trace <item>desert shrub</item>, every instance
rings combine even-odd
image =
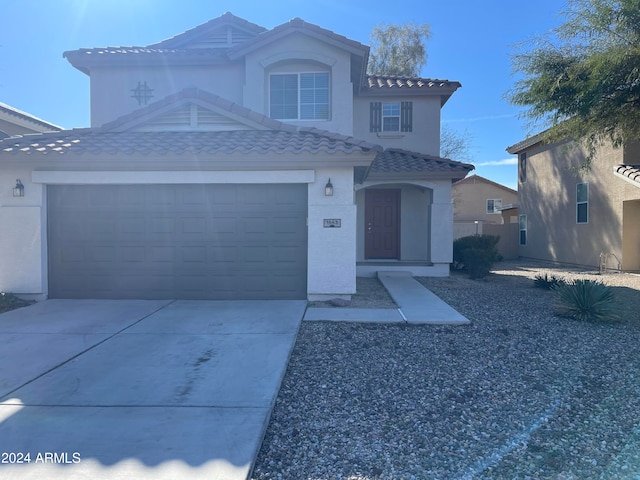
[[[494,263],[502,259],[496,247],[500,237],[489,235],[475,235],[460,238],[454,241],[453,248],[453,268],[463,270],[467,272],[471,278],[481,278],[489,274]]]
[[[541,289],[550,290],[557,286],[561,285],[566,283],[564,279],[557,277],[554,275],[549,276],[545,273],[544,275],[539,274],[535,276],[534,282],[534,286]]]
[[[576,279],[574,281],[558,285],[553,288],[555,295],[555,302],[554,306],[558,314],[561,316],[587,321],[600,321],[613,320],[617,319],[615,307],[613,290],[599,281]]]

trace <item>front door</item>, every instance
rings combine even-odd
[[[365,194],[365,259],[400,259],[400,231],[399,227],[400,189],[366,189]]]

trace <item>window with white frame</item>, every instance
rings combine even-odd
[[[502,206],[502,199],[487,199],[486,204],[486,213],[489,214],[501,214],[500,209]]]
[[[527,216],[526,214],[523,214],[519,215],[519,245],[527,245]]]
[[[330,112],[329,72],[311,72],[305,73],[271,74],[270,79],[269,91],[270,95],[269,101],[271,118],[282,120],[328,120]]]
[[[382,105],[382,132],[400,132],[400,120],[401,106],[400,102],[387,103],[385,101]]]
[[[589,215],[589,183],[578,183],[576,190],[576,222],[579,224],[584,224],[588,223]]]
[[[409,101],[403,101],[399,102],[370,102],[370,132],[384,133],[405,132],[412,132],[413,128],[413,102]]]

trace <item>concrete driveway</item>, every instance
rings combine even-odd
[[[50,300],[0,315],[0,479],[177,479],[245,479],[251,472],[306,305],[305,301],[116,301]]]

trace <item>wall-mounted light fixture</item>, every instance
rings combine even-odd
[[[330,178],[325,186],[325,196],[333,196],[333,187]]]
[[[16,197],[23,197],[24,195],[24,186],[21,182],[19,178],[18,180],[17,178],[15,187],[13,189],[13,196]]]

